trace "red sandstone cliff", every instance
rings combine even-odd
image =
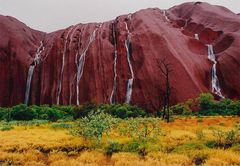
[[[213,6],[206,3],[186,3],[164,11],[156,8],[142,10],[133,14],[121,16],[112,21],[101,23],[79,24],[48,34],[31,29],[22,23],[11,17],[0,16],[0,106],[10,106],[23,103],[26,98],[26,87],[30,88],[28,104],[79,104],[94,100],[99,103],[122,102],[130,102],[146,108],[153,111],[161,105],[160,91],[164,89],[164,78],[158,66],[158,60],[165,59],[170,63],[173,71],[170,75],[171,84],[173,88],[171,102],[174,103],[198,96],[202,92],[212,92],[212,73],[213,63],[208,58],[209,51],[207,45],[212,45],[215,56],[218,82],[223,96],[233,98],[240,98],[240,17],[227,9],[219,6]],[[26,85],[29,80],[29,68],[32,64],[33,74],[29,86]]]

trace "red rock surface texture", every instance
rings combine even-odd
[[[211,44],[216,57],[217,65],[217,75],[223,96],[236,99],[240,98],[240,16],[221,6],[215,6],[205,3],[198,2],[196,3],[186,3],[164,11],[157,8],[145,9],[132,14],[120,16],[110,22],[99,23],[79,24],[51,33],[46,33],[34,30],[12,17],[6,16],[0,16],[0,107],[11,106],[25,102],[27,95],[29,96],[28,104],[80,104],[92,101],[99,103],[121,103],[128,102],[145,108],[150,111],[154,111],[161,106],[165,85],[165,78],[159,67],[159,62],[164,59],[169,64],[172,71],[170,75],[170,83],[172,87],[171,103],[175,104],[197,96],[203,92],[212,92],[212,63],[208,58],[208,49],[207,44]],[[29,66],[34,66],[32,77],[28,86],[29,76]],[[29,87],[29,94],[25,93]],[[197,33],[199,39],[195,38]]]

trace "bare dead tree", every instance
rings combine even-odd
[[[162,118],[167,120],[167,122],[170,122],[170,104],[171,88],[172,90],[170,83],[170,74],[173,70],[171,68],[171,64],[167,62],[166,58],[162,59],[161,58],[158,62],[157,60],[158,66],[158,67],[160,70],[165,79],[165,87],[162,93],[163,93],[162,99],[163,105],[163,111]]]

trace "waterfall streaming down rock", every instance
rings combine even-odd
[[[224,96],[222,95],[220,86],[219,81],[217,75],[217,63],[215,55],[213,50],[213,46],[211,45],[207,45],[208,49],[208,59],[213,62],[213,65],[211,73],[212,81],[212,92],[219,96],[219,97],[224,98]]]
[[[207,45],[208,47],[208,59],[212,61],[214,64],[217,63],[216,60],[215,55],[213,50],[213,46],[211,45]]]
[[[63,40],[65,40],[64,44],[64,48],[62,60],[62,65],[61,69],[60,78],[58,81],[58,85],[57,98],[57,105],[59,105],[60,96],[62,89],[62,83],[64,70],[65,64],[65,58],[67,50],[67,46],[69,34],[70,34],[73,28],[73,26],[68,32],[66,38]]]
[[[39,47],[37,50],[32,66],[31,64],[28,71],[27,83],[26,81],[25,99],[24,102],[26,104],[28,104],[29,100],[29,98],[31,87],[32,77],[34,72],[35,66],[39,64],[41,59],[40,54],[41,56],[42,51],[44,51],[44,48],[42,40]]]
[[[194,37],[196,40],[199,40],[199,35],[197,34],[195,34]]]
[[[117,49],[116,36],[115,25],[113,22],[113,28],[112,33],[114,45],[114,76],[113,87],[110,98],[110,104],[112,104],[116,102],[116,100],[115,102],[116,98],[117,82],[117,60],[118,56]]]
[[[102,24],[100,24],[93,32],[90,36],[89,39],[88,43],[86,47],[83,51],[79,58],[79,60],[77,57],[75,62],[77,66],[77,71],[76,88],[76,96],[77,94],[76,100],[76,104],[78,105],[80,104],[79,97],[79,85],[83,72],[85,61],[86,54],[91,44],[95,39],[96,35],[96,30],[97,32],[98,28],[101,28]],[[78,56],[78,52],[76,56],[76,57]]]
[[[132,78],[128,79],[127,87],[126,98],[125,102],[128,103],[132,102],[131,101],[132,91],[134,76],[134,74],[131,62],[131,49],[130,51],[131,47],[131,34],[129,30],[127,22],[125,20],[124,24],[125,23],[126,30],[128,34],[127,37],[127,39],[125,41],[125,45],[127,53],[127,59],[129,67],[131,73],[131,77]],[[128,19],[132,17],[130,16],[128,16]]]
[[[37,52],[34,59],[34,65],[38,65],[40,63],[41,59],[40,54],[41,56],[42,50],[43,52],[45,48],[44,48],[42,40],[40,43],[40,46],[37,50]]]
[[[166,10],[163,10],[163,14],[167,22],[170,22],[170,20],[167,16],[166,14]]]
[[[133,79],[135,78],[130,78],[132,79],[128,79],[127,87],[126,100],[125,102],[129,104],[131,101],[132,89],[133,83]]]
[[[31,83],[34,70],[35,66],[36,65],[32,65],[29,67],[27,80],[26,84],[25,99],[24,103],[27,104],[28,104],[30,91],[31,87]]]

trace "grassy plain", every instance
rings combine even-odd
[[[161,129],[161,133],[157,139],[158,141],[148,147],[146,155],[142,156],[137,152],[119,151],[107,156],[104,147],[107,143],[107,138],[102,139],[99,147],[93,147],[92,142],[83,138],[71,135],[69,129],[53,127],[52,123],[33,125],[13,125],[13,129],[0,131],[0,165],[38,165],[67,166],[87,165],[91,166],[98,165],[112,165],[117,166],[123,165],[127,166],[134,165],[138,166],[149,165],[194,165],[198,164],[211,165],[240,165],[240,143],[231,144],[231,146],[217,146],[217,143],[224,141],[225,136],[221,136],[224,132],[228,132],[235,129],[235,125],[240,123],[240,117],[223,117],[219,116],[211,117],[192,117],[176,116],[174,122],[168,123],[159,120],[159,124]],[[111,139],[121,144],[128,142],[130,138],[118,135],[111,131]],[[239,135],[235,135],[234,139],[239,139]],[[214,131],[222,131],[215,134]],[[67,122],[71,124],[74,122]]]

